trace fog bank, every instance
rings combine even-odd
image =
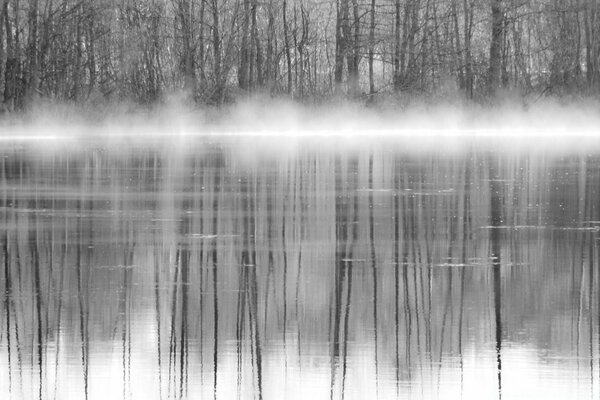
[[[507,102],[491,106],[452,104],[420,104],[401,109],[389,107],[371,107],[347,102],[323,105],[302,105],[283,100],[240,101],[236,104],[219,108],[192,108],[176,100],[169,101],[159,107],[141,110],[125,104],[97,110],[68,105],[40,104],[21,115],[6,115],[0,122],[0,139],[6,142],[50,142],[59,147],[69,144],[77,146],[83,143],[96,142],[118,144],[144,145],[189,142],[192,138],[209,136],[213,139],[232,137],[264,138],[271,142],[307,137],[322,143],[334,137],[336,142],[361,143],[376,137],[419,147],[438,147],[442,139],[454,144],[463,144],[476,140],[503,145],[508,148],[521,146],[532,147],[589,149],[597,144],[600,133],[600,103],[591,100],[566,104],[553,100],[545,100],[528,107]]]

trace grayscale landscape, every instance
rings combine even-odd
[[[600,391],[600,3],[592,0],[23,0],[0,0],[0,400],[324,399],[497,400],[599,399]]]

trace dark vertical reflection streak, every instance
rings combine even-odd
[[[90,198],[88,201],[88,207],[84,207],[84,211],[89,213],[89,222],[87,225],[87,238],[88,242],[85,246],[86,250],[86,267],[85,276],[81,274],[81,278],[86,278],[80,282],[86,284],[83,288],[82,299],[84,319],[84,339],[85,356],[83,360],[84,364],[84,380],[85,384],[84,389],[86,400],[89,396],[90,370],[90,332],[89,328],[90,308],[90,299],[89,301],[91,266],[93,250],[95,243],[95,235],[94,200],[96,191],[95,186],[98,180],[95,177],[91,166],[87,166],[89,176],[85,178],[89,180],[89,186]],[[128,326],[128,362],[129,390],[131,393],[131,371],[130,367],[131,357],[131,333]],[[125,260],[125,265],[130,267],[133,262],[132,252],[129,260]],[[129,275],[129,286],[131,283],[131,275]],[[132,274],[127,266],[128,273]],[[131,318],[130,313],[128,313],[128,318]],[[127,324],[130,325],[130,319]]]
[[[181,266],[181,305],[180,334],[179,391],[179,399],[185,398],[187,391],[186,387],[188,372],[188,308],[189,286],[190,282],[189,277],[189,243],[183,243],[181,246],[180,260]],[[187,217],[183,216],[182,239],[185,240],[189,233]],[[184,205],[184,210],[187,210]]]
[[[180,347],[179,394],[179,398],[182,399],[186,393],[185,386],[187,379],[187,366],[188,350],[187,352],[188,342],[187,338],[188,332],[188,300],[189,280],[188,276],[189,264],[189,255],[187,249],[182,249],[181,262],[181,293],[182,300],[181,298],[180,343]]]
[[[588,232],[581,232],[587,239],[589,236],[588,255],[588,268],[589,272],[588,305],[589,319],[588,323],[589,329],[589,349],[590,371],[590,394],[593,398],[594,378],[594,326],[593,328],[594,320],[594,303],[593,299],[594,295],[594,269],[593,256],[594,244]],[[581,263],[585,263],[585,257],[582,255]]]
[[[155,254],[154,261],[154,296],[155,318],[157,337],[156,349],[157,349],[158,379],[158,390],[159,400],[162,400],[162,391],[163,387],[162,380],[162,351],[161,318],[160,276],[160,256],[162,256],[162,251]],[[155,246],[159,247],[156,239],[154,240]],[[152,230],[156,233],[156,228]]]
[[[393,203],[394,238],[393,243],[394,282],[394,332],[395,338],[394,342],[395,352],[395,394],[397,399],[399,397],[400,383],[400,366],[399,343],[400,338],[399,309],[399,304],[400,300],[399,295],[399,284],[400,276],[399,271],[401,267],[400,262],[400,214],[399,210],[400,204],[400,185],[398,165],[396,160],[393,165],[394,186]]]
[[[437,384],[437,394],[439,398],[441,384],[441,380],[443,361],[444,345],[444,341],[446,332],[448,316],[449,311],[453,309],[452,294],[452,290],[453,276],[452,267],[448,267],[448,275],[446,293],[446,297],[444,301],[444,312],[443,310],[440,338],[439,357],[438,361]],[[450,248],[452,245],[450,243]]]
[[[199,290],[198,302],[199,310],[198,324],[199,340],[200,386],[204,387],[204,290],[204,253],[205,241],[200,241],[198,252]],[[197,174],[199,182],[197,180],[194,193],[201,189],[201,194],[197,196],[197,201],[196,210],[199,211],[198,224],[198,232],[205,233],[204,216],[204,201],[206,192],[204,191],[205,185],[205,175],[201,172],[207,169],[203,157],[198,157],[195,164],[194,173]]]
[[[402,275],[404,298],[404,313],[406,322],[405,327],[405,338],[406,360],[408,375],[408,380],[412,379],[411,364],[412,364],[411,355],[412,346],[411,346],[413,330],[412,323],[412,316],[410,302],[408,267],[410,250],[409,243],[410,238],[409,233],[409,213],[411,212],[407,196],[402,195],[400,203],[400,206],[403,211],[402,214]],[[407,173],[404,172],[403,187],[408,189],[408,180]]]
[[[65,227],[62,237],[61,252],[59,266],[58,289],[58,301],[56,315],[56,327],[55,325],[56,333],[55,337],[56,345],[54,369],[55,369],[54,376],[54,384],[53,399],[57,398],[59,363],[61,350],[60,341],[62,314],[63,302],[64,280],[65,270],[67,267],[65,261],[67,252],[69,248],[68,244],[69,240],[68,235],[68,216],[65,219]]]
[[[10,269],[11,281],[11,296],[9,297],[14,319],[14,335],[19,375],[20,392],[23,392],[23,364],[24,366],[22,350],[23,345],[21,339],[21,327],[19,321],[18,315],[24,308],[22,302],[15,299],[15,283],[12,277],[14,268],[11,263]],[[18,243],[18,233],[17,228],[19,225],[19,219],[14,211],[12,214],[15,230],[15,239],[13,240],[15,253],[14,264],[16,266],[17,284],[16,290],[19,294],[23,294],[22,281],[22,268],[20,247]],[[18,208],[17,200],[13,197],[12,201],[15,207]],[[21,298],[24,296],[18,296]]]
[[[350,256],[349,261],[344,262],[344,266],[347,270],[347,279],[346,302],[344,316],[344,324],[342,358],[342,373],[341,394],[341,398],[344,399],[346,392],[346,383],[348,360],[347,354],[349,329],[350,312],[351,306],[352,284],[352,271],[353,263]]]
[[[25,217],[20,216],[15,211],[14,222],[16,231],[15,234],[15,259],[17,279],[16,280],[18,294],[24,294],[24,277],[23,277],[26,265],[28,265],[22,260],[25,260],[22,247],[19,242],[18,228],[21,224],[21,220]],[[23,302],[24,301],[23,296],[17,296],[13,300],[13,311],[15,315],[15,337],[17,344],[17,349],[18,351],[20,364],[22,360],[21,351],[22,344],[23,344],[19,338],[19,332],[17,324],[18,319],[17,316],[17,312],[19,312],[25,308]],[[20,209],[20,201],[14,200],[16,209]],[[26,325],[23,323],[23,335],[26,335]],[[20,379],[22,380],[22,372],[20,372]],[[21,364],[20,366],[20,371],[22,371]]]
[[[369,154],[368,175],[368,184],[369,190],[368,195],[369,223],[368,227],[370,247],[370,257],[373,286],[373,318],[374,338],[375,372],[376,396],[379,397],[379,368],[378,345],[378,288],[375,245],[374,223],[373,178],[373,153]]]
[[[590,274],[590,303],[588,307],[590,311],[590,357],[593,357],[593,351],[592,338],[593,334],[592,319],[592,295],[593,291],[592,287],[593,265],[593,249],[595,245],[593,237],[589,237],[589,232],[576,232],[577,241],[581,243],[581,250],[580,248],[581,257],[580,261],[581,265],[581,278],[583,283],[585,271],[585,254],[586,239],[589,239],[589,257],[588,266]],[[579,177],[578,181],[579,191],[579,200],[578,204],[579,212],[579,226],[583,227],[583,222],[587,216],[590,220],[592,215],[586,215],[588,208],[590,208],[592,203],[588,198],[588,187],[591,183],[591,179],[588,180],[587,164],[584,157],[581,157],[579,164]],[[580,346],[579,345],[579,324],[582,317],[581,313],[583,304],[578,307],[579,315],[578,314],[577,344],[577,357],[579,361]],[[591,358],[590,363],[590,374],[591,378],[590,391],[590,395],[593,396],[594,380],[593,361]],[[576,259],[575,253],[573,257],[572,273],[576,274],[577,270],[575,267]],[[583,302],[583,294],[584,288],[580,287],[581,294],[578,298],[581,303]],[[575,286],[576,279],[573,276],[573,286]]]
[[[43,318],[45,322],[44,339],[44,343],[48,343],[52,341],[50,337],[51,323],[53,315],[51,315],[51,306],[53,303],[53,297],[57,292],[56,283],[54,277],[54,255],[55,257],[54,246],[55,241],[54,234],[54,228],[52,228],[52,232],[48,232],[45,236],[43,230],[41,233],[42,238],[40,242],[40,247],[45,251],[45,255],[41,255],[42,261],[47,260],[43,265],[47,265],[46,280],[46,294],[43,302],[45,305],[44,310],[45,312]],[[48,360],[48,351],[46,346],[45,348],[45,368],[47,368]],[[51,204],[51,209],[55,209],[54,204]]]
[[[13,376],[12,369],[12,355],[11,330],[10,301],[12,297],[12,283],[9,248],[8,240],[8,228],[3,236],[4,274],[5,281],[4,284],[4,308],[6,324],[7,357],[8,371],[9,395],[12,395],[12,384],[13,386],[12,377]],[[4,212],[5,217],[4,221],[8,221],[6,217],[7,211]]]
[[[258,292],[256,266],[250,268],[249,296],[251,300],[251,304],[249,304],[249,317],[251,324],[251,332],[253,335],[253,344],[255,364],[257,384],[258,400],[263,400],[263,383],[262,360],[262,350],[260,337],[260,333],[258,329],[258,305],[257,307],[258,298],[257,294]]]
[[[579,288],[576,287],[577,277],[577,258],[575,254],[575,249],[573,249],[573,254],[570,267],[571,271],[571,284],[573,292],[579,291],[579,295],[577,298],[577,308],[576,321],[572,321],[572,328],[576,328],[574,334],[578,369],[580,366],[580,336],[582,312],[584,289],[582,285],[585,277],[585,264],[583,255],[585,250],[585,232],[577,232],[576,235],[581,246],[578,250],[581,255],[579,275],[581,279]],[[586,191],[587,181],[586,177],[587,173],[584,160],[582,159],[579,164],[578,183],[578,206],[580,219],[579,223],[582,227],[582,218],[586,208]],[[572,313],[574,319],[576,313]]]
[[[407,241],[411,244],[412,256],[413,260],[412,267],[413,272],[412,277],[412,284],[414,301],[415,321],[416,349],[418,354],[423,354],[426,359],[428,356],[422,347],[421,332],[421,326],[424,316],[424,309],[419,308],[423,301],[419,302],[419,281],[422,286],[422,270],[418,230],[416,219],[418,210],[417,203],[417,199],[415,195],[411,195],[410,207],[408,211],[410,216],[410,230],[407,231]],[[423,368],[427,363],[419,362],[418,368],[421,380],[423,378]],[[424,189],[419,186],[418,190]]]
[[[578,289],[579,295],[577,298],[577,318],[576,337],[575,341],[576,349],[577,363],[579,368],[580,351],[582,338],[581,336],[583,327],[582,326],[584,302],[585,289],[584,287],[586,274],[584,258],[585,248],[585,234],[582,232],[577,232],[575,236],[581,236],[578,241],[581,245],[578,251],[581,257],[580,264],[580,284]],[[575,285],[576,263],[577,258],[575,253],[575,249],[573,249],[571,268],[572,268],[573,286]]]
[[[286,341],[287,337],[287,283],[288,261],[286,233],[286,218],[287,204],[290,200],[290,196],[288,194],[291,189],[291,174],[289,166],[288,167],[286,182],[285,194],[283,197],[282,212],[281,235],[283,266],[283,275],[282,279],[283,283],[282,295],[283,301],[283,328],[282,338],[283,342],[284,362],[285,373],[287,374],[288,367],[287,362],[287,345]],[[295,196],[292,196],[292,201],[295,201]]]
[[[267,177],[266,192],[266,202],[267,246],[267,259],[268,266],[265,287],[264,314],[264,323],[263,332],[265,339],[267,336],[268,318],[269,294],[274,272],[274,262],[273,239],[272,228],[273,230],[273,215],[275,212],[273,202],[273,192],[272,187],[276,183],[269,184]],[[274,297],[276,297],[275,288],[273,286]]]
[[[127,363],[127,375],[128,395],[131,400],[133,393],[131,374],[132,350],[132,315],[133,317],[132,307],[133,295],[132,297],[133,285],[133,268],[134,252],[136,243],[133,237],[134,233],[133,225],[132,221],[128,221],[127,228],[127,240],[125,264],[125,270],[126,284],[125,288],[126,292],[126,321]],[[90,232],[89,233],[90,240],[92,240],[93,223],[89,223]],[[90,259],[89,254],[92,247],[90,242],[88,246],[88,264]],[[89,208],[93,211],[93,206]],[[88,350],[85,354],[89,354]],[[89,316],[89,311],[87,313]]]
[[[125,262],[125,270],[126,284],[125,288],[126,292],[126,309],[127,311],[125,321],[126,319],[127,345],[127,375],[128,395],[130,399],[133,394],[131,377],[132,345],[132,308],[133,272],[133,268],[134,252],[136,243],[133,238],[133,225],[129,220],[127,230],[128,234],[127,245],[127,250]],[[93,227],[90,223],[90,229]],[[90,232],[90,238],[92,237]],[[89,249],[92,246],[88,246]]]
[[[212,254],[212,264],[213,280],[212,284],[213,294],[213,316],[214,320],[213,333],[213,397],[216,400],[217,396],[217,387],[218,383],[217,379],[218,375],[218,336],[219,322],[217,281],[218,283],[218,235],[219,199],[221,180],[221,161],[220,156],[218,156],[214,173],[213,200],[212,208],[213,218],[212,225],[213,235],[215,235]]]
[[[10,270],[11,266],[9,250],[9,233],[8,208],[9,206],[7,192],[7,172],[6,157],[2,157],[2,175],[3,197],[2,207],[4,208],[3,213],[3,220],[5,225],[2,243],[3,255],[4,288],[3,299],[4,317],[6,325],[6,336],[8,380],[8,385],[9,395],[12,399],[13,374],[12,365],[11,323],[10,310],[10,302],[12,295],[12,279]]]
[[[181,210],[180,236],[181,248],[181,265],[182,269],[181,274],[181,290],[182,298],[181,303],[180,340],[179,393],[179,399],[187,398],[188,392],[189,364],[189,313],[188,309],[189,305],[190,287],[191,282],[190,275],[191,242],[190,241],[192,210],[192,196],[195,196],[195,187],[193,179],[193,175],[190,174],[192,181],[188,184],[185,179],[183,180],[184,188],[191,188],[191,193],[185,195],[182,201]],[[195,159],[191,159],[190,171],[195,171]],[[187,171],[185,162],[183,165],[183,171]]]
[[[11,206],[17,209],[18,205],[15,196],[16,191],[13,191],[13,196],[10,200],[5,192],[5,203],[7,207],[4,213],[6,216],[5,223],[7,223],[5,237],[5,275],[6,279],[5,286],[5,299],[7,343],[7,357],[9,361],[9,383],[10,393],[14,394],[13,370],[12,366],[13,362],[14,352],[16,350],[17,365],[16,369],[18,373],[20,393],[23,393],[23,361],[21,337],[21,330],[18,316],[23,308],[18,309],[19,303],[17,299],[23,296],[18,296],[22,291],[21,279],[22,279],[20,255],[18,240],[18,219],[15,211],[10,211],[10,226],[9,223],[9,216],[8,207]],[[11,239],[10,230],[14,227],[14,239]],[[19,177],[21,180],[22,167],[19,163]],[[14,344],[11,337],[11,329],[14,334]],[[13,264],[16,268],[16,279],[13,269]]]
[[[83,200],[80,198],[77,203],[78,215],[78,241],[76,251],[76,262],[77,284],[77,293],[79,313],[79,326],[81,353],[81,365],[83,373],[84,387],[84,394],[87,400],[88,392],[87,350],[86,323],[86,318],[83,295],[83,276],[82,271],[83,265],[81,252],[83,245],[83,232],[82,215],[84,211],[82,206]]]
[[[344,317],[343,338],[343,347],[342,376],[341,395],[343,400],[345,394],[348,359],[347,354],[349,330],[349,324],[351,303],[352,287],[352,277],[353,267],[354,249],[358,236],[359,209],[358,186],[358,163],[355,163],[351,171],[354,178],[351,188],[353,192],[353,197],[352,201],[353,205],[352,214],[352,218],[347,218],[346,225],[351,221],[352,227],[352,231],[350,239],[346,238],[344,245],[346,249],[345,254],[345,261],[342,267],[346,269],[346,301]]]
[[[599,242],[599,238],[594,235],[593,240],[595,253],[594,251],[594,259],[590,260],[590,268],[600,268]],[[598,347],[599,359],[600,357],[600,312],[596,312],[597,319],[596,322],[597,329],[599,330],[598,337],[598,344],[597,342]],[[600,311],[600,290],[597,285],[600,285],[600,281],[596,285],[597,297],[598,299],[596,305]],[[598,381],[600,381],[600,369],[599,367],[598,376]],[[597,265],[593,266],[593,260],[596,260],[596,264]],[[590,318],[593,319],[593,317],[591,314]],[[592,389],[593,391],[593,384]]]
[[[440,393],[444,348],[448,317],[449,313],[453,314],[454,307],[453,300],[453,282],[454,268],[450,266],[447,272],[447,278],[446,297],[444,301],[444,307],[440,337],[439,357],[438,361],[437,384],[438,398]],[[452,211],[447,221],[448,245],[445,258],[449,264],[453,262],[453,251],[455,247],[455,242],[458,235],[458,231],[457,220],[460,213],[459,208],[459,202],[456,196],[452,196],[447,201],[447,207]],[[452,339],[452,327],[450,327],[450,339]],[[444,203],[445,198],[442,196],[442,203]],[[431,332],[430,326],[426,331]],[[448,169],[452,169],[451,165]],[[452,315],[451,320],[454,319]]]
[[[37,354],[37,362],[39,383],[39,389],[38,394],[40,400],[43,398],[43,377],[44,373],[43,364],[43,355],[44,347],[42,334],[43,330],[42,309],[42,300],[40,270],[40,266],[37,231],[38,230],[36,212],[31,212],[31,224],[29,227],[29,244],[31,247],[31,252],[33,267],[33,287],[35,299],[36,320]],[[30,204],[29,208],[35,211],[37,208],[37,187],[35,203]]]
[[[237,376],[237,398],[242,399],[242,387],[244,375],[243,361],[244,342],[246,317],[248,282],[247,273],[248,275],[248,262],[247,258],[248,240],[248,195],[247,180],[241,181],[239,189],[241,195],[242,241],[241,257],[238,275],[238,293],[237,306],[236,329]]]
[[[241,268],[241,273],[238,274],[239,278],[238,289],[237,310],[236,327],[236,342],[237,364],[237,386],[238,398],[241,398],[242,394],[243,366],[243,355],[244,333],[245,320],[246,298],[246,273],[247,269],[243,266],[244,262],[242,259]]]
[[[420,271],[421,280],[422,304],[424,323],[425,341],[425,349],[429,364],[431,377],[433,377],[433,361],[431,320],[432,318],[432,296],[431,292],[432,282],[432,247],[431,242],[435,242],[435,230],[432,229],[432,224],[428,223],[421,223],[429,209],[435,210],[439,205],[434,204],[434,200],[439,196],[420,196],[419,207],[419,221],[418,228],[423,230],[423,239],[418,238],[417,242],[420,248],[420,243],[423,242],[425,249],[425,261],[427,268],[421,268]],[[429,170],[439,169],[432,155],[430,160],[427,164],[429,169],[425,168],[425,171],[420,171],[422,188],[426,188],[430,174]],[[423,272],[425,272],[427,285],[423,286]],[[427,312],[426,319],[424,313]]]
[[[590,180],[590,184],[585,186],[586,190],[585,197],[587,201],[586,204],[586,218],[589,220],[597,220],[598,217],[596,212],[597,202],[590,200],[597,198],[597,187],[592,186],[591,182],[597,181],[599,180]],[[594,251],[594,258],[590,260],[590,268],[595,268],[600,272],[600,238],[597,233],[593,233],[591,239],[593,243]],[[596,322],[596,326],[598,330],[597,338],[598,356],[600,359],[600,311],[596,311],[597,318]],[[597,310],[600,310],[600,274],[598,274],[597,277],[596,289],[597,295]],[[598,378],[597,382],[600,382],[600,366],[598,369]]]
[[[498,398],[502,398],[502,360],[501,356],[502,346],[502,312],[501,308],[502,304],[501,291],[501,240],[499,227],[503,225],[502,206],[502,183],[500,180],[500,173],[497,157],[492,154],[489,158],[489,173],[491,204],[490,208],[491,214],[491,223],[490,238],[492,265],[493,281],[493,289],[495,317],[495,341],[497,368]]]
[[[130,398],[132,394],[131,381],[131,319],[130,292],[132,280],[132,273],[131,269],[132,263],[133,249],[129,249],[130,244],[128,239],[126,245],[127,247],[123,255],[122,275],[122,279],[120,291],[121,325],[122,329],[121,333],[122,349],[123,386],[123,399]],[[126,236],[129,236],[129,227],[123,227]]]
[[[340,316],[341,298],[341,276],[343,273],[342,261],[343,257],[341,244],[346,235],[347,223],[344,223],[344,200],[342,193],[342,169],[340,156],[335,156],[335,230],[336,234],[335,241],[334,289],[334,304],[330,306],[330,316],[329,320],[331,325],[331,317],[333,317],[333,326],[330,326],[330,334],[329,341],[331,348],[330,371],[331,369],[330,384],[330,400],[333,400],[336,375],[336,370],[340,352],[339,347]]]
[[[173,389],[175,392],[175,369],[177,349],[177,342],[176,338],[177,330],[176,322],[177,314],[179,293],[180,282],[179,284],[180,276],[181,255],[179,246],[176,251],[175,264],[175,269],[172,287],[171,312],[170,332],[169,343],[169,359],[168,382],[168,391],[167,389],[168,396],[171,396],[171,384],[173,384]]]
[[[597,255],[595,251],[597,248],[597,238],[590,232],[584,232],[586,231],[580,233],[589,239],[589,249],[588,266],[590,273],[590,287],[589,294],[590,298],[589,303],[589,322],[590,330],[589,334],[590,338],[590,394],[592,398],[593,396],[595,375],[594,377],[594,351],[593,347],[594,327],[594,317],[599,311],[594,312],[594,304],[593,300],[594,290],[596,287],[596,282],[594,282],[594,270],[595,266],[594,260]],[[585,160],[582,158],[580,162],[583,177],[582,179],[582,191],[579,195],[579,199],[580,203],[583,203],[583,214],[580,210],[580,216],[586,217],[589,221],[591,218],[587,211],[588,207],[588,203],[592,203],[588,199],[588,193],[587,166]],[[584,263],[584,256],[580,262]],[[582,225],[580,219],[580,226]]]
[[[159,241],[158,229],[159,225],[155,220],[152,225],[153,239],[153,245],[156,249],[154,256],[154,280],[153,284],[154,288],[154,307],[157,338],[156,347],[157,355],[158,377],[158,392],[159,400],[163,399],[163,375],[162,371],[163,367],[162,354],[161,299],[161,288],[160,269],[164,256],[164,250],[162,245]],[[158,187],[159,169],[159,159],[158,152],[153,153],[152,172],[152,188],[156,191]],[[159,199],[154,200],[158,202]]]
[[[305,199],[304,188],[304,181],[302,178],[298,179],[297,174],[301,172],[300,168],[294,167],[294,179],[299,180],[298,186],[299,202],[298,208],[299,207],[300,239],[297,262],[296,284],[295,289],[295,310],[297,333],[297,346],[298,370],[300,371],[302,363],[302,344],[301,325],[299,311],[299,295],[302,266],[302,254],[305,235],[305,208],[304,203]],[[314,176],[318,175],[316,165],[314,171]],[[297,215],[295,210],[292,215]]]
[[[249,231],[252,237],[251,244],[251,262],[252,267],[250,268],[251,276],[250,297],[250,319],[254,336],[254,348],[256,364],[257,386],[259,400],[263,400],[263,380],[262,349],[259,329],[258,308],[258,284],[256,258],[256,231],[257,199],[258,186],[257,182],[253,180],[251,202],[249,209],[251,212]]]
[[[466,276],[465,269],[467,261],[467,249],[469,237],[469,218],[471,207],[470,201],[471,181],[471,155],[469,151],[464,166],[463,223],[463,230],[461,252],[461,262],[463,266],[460,271],[460,299],[458,323],[458,349],[460,368],[460,387],[461,399],[464,392],[464,367],[463,344],[463,329],[464,323],[463,319],[464,313],[464,296]]]
[[[256,374],[257,393],[259,400],[262,400],[262,352],[260,338],[258,315],[258,296],[256,254],[256,206],[257,184],[253,179],[249,179],[251,182],[246,182],[245,193],[243,194],[244,226],[244,243],[242,251],[242,260],[241,267],[243,271],[245,286],[244,292],[246,292],[249,323],[253,375]]]

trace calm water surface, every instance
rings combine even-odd
[[[97,145],[46,153],[25,144],[3,145],[0,151],[0,398],[5,399],[479,399],[597,399],[600,394],[600,293],[599,288],[600,154],[552,154],[541,151],[489,152],[472,145],[461,152],[432,151],[416,153],[379,143],[338,150],[300,143],[293,147],[273,148],[248,155],[245,147],[230,140],[161,147],[125,146],[127,152]]]

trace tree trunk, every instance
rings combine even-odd
[[[206,85],[205,54],[205,7],[206,1],[202,0],[200,3],[199,18],[198,45],[198,62],[200,77],[200,91],[204,90]]]
[[[408,85],[414,87],[417,76],[417,64],[416,41],[416,36],[420,28],[419,19],[420,0],[411,0],[410,19],[410,25],[408,37],[408,63],[407,67]]]
[[[294,81],[295,93],[298,93],[298,79],[299,75],[298,71],[299,63],[299,58],[297,54],[298,50],[298,34],[297,11],[297,6],[298,5],[294,4],[293,13],[293,20],[294,20],[293,24],[292,37],[293,41],[294,59]]]
[[[508,87],[510,82],[509,67],[509,63],[510,45],[508,37],[508,29],[509,21],[507,17],[503,14],[503,23],[501,41],[502,45],[502,49],[501,54],[502,54],[501,71],[501,87]]]
[[[126,90],[127,84],[127,78],[126,73],[127,67],[125,63],[125,45],[126,37],[125,14],[125,0],[121,0],[120,5],[119,11],[119,15],[120,19],[118,24],[119,28],[118,41],[118,63],[119,67],[116,73],[117,77],[118,88],[117,89],[120,96],[124,95]]]
[[[266,59],[265,74],[267,90],[270,94],[273,88],[274,78],[274,51],[275,29],[275,19],[273,9],[273,0],[269,0],[268,7],[267,38]]]
[[[87,55],[87,66],[89,78],[88,87],[88,95],[91,93],[96,83],[96,67],[95,48],[96,48],[95,41],[95,34],[93,22],[88,22],[87,43],[86,51]],[[93,17],[89,18],[93,21]]]
[[[152,43],[154,55],[155,64],[156,72],[156,81],[154,90],[157,96],[159,96],[161,88],[161,82],[163,82],[163,73],[161,61],[160,46],[160,35],[161,15],[162,7],[157,5],[154,12],[152,25],[153,33],[153,39]]]
[[[465,62],[464,60],[465,68],[465,81],[467,97],[472,99],[473,95],[473,89],[474,83],[472,67],[471,52],[472,27],[473,21],[473,0],[470,3],[466,0],[463,1],[464,15],[464,52]]]
[[[243,13],[241,37],[240,52],[240,62],[238,72],[238,85],[240,89],[245,90],[249,89],[249,82],[250,78],[249,75],[250,65],[249,67],[250,59],[249,33],[250,11],[250,0],[243,0]]]
[[[400,54],[400,74],[401,78],[399,87],[403,89],[407,86],[407,53],[409,38],[409,23],[412,0],[406,0],[404,8],[404,15],[402,31],[402,42]]]
[[[371,0],[370,17],[369,43],[368,65],[369,71],[369,93],[371,97],[375,94],[374,77],[374,72],[373,67],[374,59],[375,37],[375,14],[376,0]]]
[[[4,102],[9,109],[13,110],[22,107],[22,96],[23,92],[22,81],[22,69],[19,60],[19,33],[17,29],[13,37],[13,30],[9,18],[8,8],[6,8],[4,15],[6,33],[7,53],[5,69],[4,73],[5,77]],[[15,25],[17,25],[18,19],[15,13]]]
[[[488,90],[490,95],[494,95],[497,91],[501,84],[502,62],[502,51],[504,32],[503,0],[491,0],[491,37],[489,57],[488,84]]]
[[[223,93],[221,71],[222,68],[221,63],[221,53],[220,30],[219,24],[220,22],[219,17],[218,0],[212,0],[212,18],[213,22],[212,26],[213,38],[213,48],[214,68],[215,90],[214,95],[215,101],[219,106],[223,99]]]
[[[577,4],[573,4],[573,0],[571,0],[571,5],[573,9],[575,9],[576,35],[576,47],[573,67],[575,72],[576,77],[579,83],[581,76],[581,28],[580,13],[579,0],[575,0]],[[519,32],[519,45],[520,43],[521,32]],[[519,50],[519,56],[521,53]]]
[[[254,52],[255,80],[256,84],[261,88],[264,84],[263,61],[263,57],[262,50],[260,40],[258,33],[257,20],[257,0],[253,0],[251,8],[251,21],[252,27],[251,31],[252,39],[252,47]]]
[[[4,35],[6,27],[5,26],[5,14],[7,13],[8,1],[10,0],[2,0],[0,3],[0,94],[3,94],[6,83],[4,74],[6,61],[5,58]],[[0,98],[0,103],[3,103],[3,98]]]
[[[306,61],[307,57],[305,57],[305,44],[308,38],[309,20],[307,16],[307,12],[302,2],[300,6],[301,22],[301,35],[300,40],[297,47],[299,56],[300,74],[300,81],[299,85],[300,97],[301,99],[305,97],[306,77]],[[310,81],[310,64],[308,67],[308,76]]]
[[[181,65],[184,81],[184,90],[193,97],[196,91],[195,60],[195,53],[193,44],[192,15],[191,5],[189,0],[179,0],[178,4],[179,8],[179,17],[181,32],[182,48]]]
[[[393,76],[394,91],[398,92],[400,89],[400,81],[401,83],[400,74],[400,60],[401,42],[400,29],[401,25],[400,8],[400,0],[395,0],[395,21],[394,44]]]
[[[596,27],[597,23],[597,6],[596,1],[586,1],[584,9],[584,25],[586,33],[586,64],[587,70],[586,75],[589,86],[596,88],[599,82],[598,57],[598,39],[596,35],[597,29]]]
[[[457,0],[452,0],[452,12],[454,33],[455,43],[455,54],[454,61],[456,68],[457,76],[458,74],[459,87],[464,90],[466,86],[465,81],[464,69],[463,60],[463,49],[461,48],[461,44],[459,26],[457,7]],[[465,13],[465,22],[468,16]]]
[[[78,10],[76,14],[76,18],[75,25],[76,23],[75,46],[75,57],[73,77],[73,83],[72,96],[74,101],[77,101],[79,99],[81,84],[81,61],[82,57],[81,38],[82,37],[81,30],[81,23],[80,10]]]
[[[340,0],[337,2],[336,31],[336,46],[335,69],[335,89],[338,94],[341,93],[342,88],[344,59],[347,59],[350,33],[350,28],[348,20],[349,18],[349,0]],[[348,65],[348,69],[351,69],[352,65]]]
[[[432,0],[427,0],[425,8],[424,20],[423,27],[422,31],[423,31],[421,43],[421,48],[419,54],[421,61],[419,78],[419,89],[424,91],[426,86],[427,60],[427,56],[433,54],[433,53],[430,47],[430,37],[431,35],[429,27],[429,23],[430,1]]]
[[[28,14],[28,41],[26,59],[27,57],[27,66],[25,82],[27,86],[26,91],[27,102],[32,101],[37,92],[39,81],[39,71],[38,48],[38,10],[39,0],[31,0],[30,2]]]
[[[352,0],[353,22],[351,27],[349,16],[349,9],[344,28],[346,29],[345,36],[347,38],[346,51],[348,77],[348,92],[351,97],[359,96],[358,95],[360,91],[359,84],[359,68],[360,46],[360,25],[358,5],[357,0]],[[355,29],[352,35],[352,27]],[[352,46],[350,49],[350,42]]]
[[[283,17],[284,39],[285,55],[287,67],[287,94],[291,96],[292,90],[292,71],[291,54],[290,47],[288,30],[287,11],[287,1],[283,0]]]
[[[43,21],[43,25],[41,36],[40,34],[39,55],[40,65],[46,67],[46,70],[50,69],[47,64],[49,64],[50,60],[46,63],[43,61],[46,60],[49,52],[50,44],[50,39],[53,34],[53,27],[54,23],[52,19],[53,11],[53,1],[49,0],[46,4]],[[45,78],[44,74],[40,74],[40,79],[39,84],[40,89],[41,91],[45,84],[44,79]],[[90,23],[90,30],[92,26]],[[0,43],[2,43],[1,39]]]

